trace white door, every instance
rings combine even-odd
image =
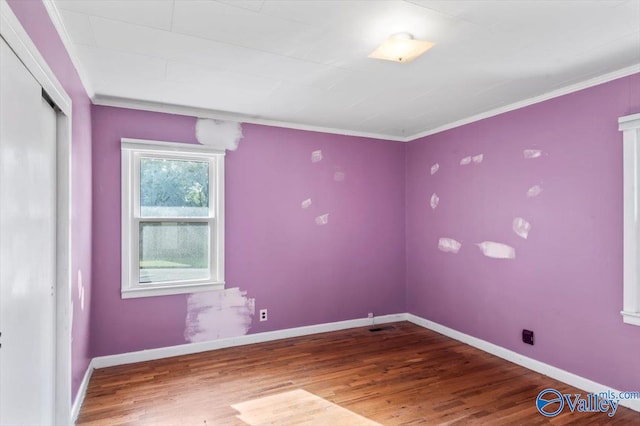
[[[0,425],[44,425],[53,423],[55,371],[55,332],[56,220],[56,113],[42,98],[42,89],[4,41],[0,37],[0,333]]]

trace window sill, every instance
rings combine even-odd
[[[640,312],[632,312],[622,311],[621,314],[622,314],[624,323],[633,325],[640,326]]]
[[[225,282],[213,282],[215,283],[193,284],[188,284],[176,286],[148,286],[141,288],[121,289],[121,298],[124,299],[161,296],[194,293],[198,292],[223,290],[225,286]]]

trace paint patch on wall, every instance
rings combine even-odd
[[[302,200],[301,207],[304,209],[306,209],[310,207],[312,203],[311,199],[309,198],[303,201]]]
[[[328,224],[329,218],[329,214],[327,213],[316,217],[315,220],[316,224],[320,226]]]
[[[440,167],[438,163],[436,163],[432,165],[430,169],[430,174],[433,175],[439,170],[439,166]]]
[[[210,146],[222,150],[230,150],[235,151],[240,140],[243,136],[240,123],[219,120],[199,118],[196,123],[196,138],[200,144]]]
[[[334,174],[334,181],[339,182],[341,182],[345,180],[345,173],[341,171],[336,171]]]
[[[483,159],[483,154],[476,154],[478,155],[463,157],[460,161],[460,165],[468,165],[472,163],[473,162],[474,164],[478,164],[482,163]]]
[[[82,292],[83,282],[82,271],[79,269],[78,268],[77,275],[77,286],[78,298],[80,298]]]
[[[440,251],[452,253],[457,254],[460,249],[462,244],[456,240],[451,238],[441,237],[438,243],[438,248]]]
[[[528,234],[531,229],[531,224],[524,219],[520,217],[516,217],[513,221],[512,226],[515,233],[519,236],[524,239],[528,239]]]
[[[78,295],[78,299],[80,303],[81,310],[84,311],[85,309],[85,290],[83,282],[83,277],[82,272],[79,268],[78,270],[77,279]]]
[[[439,198],[437,194],[435,193],[433,193],[430,199],[430,205],[432,209],[435,209],[437,206],[439,202]]]
[[[542,192],[542,190],[541,186],[537,185],[534,185],[527,190],[527,197],[531,198],[536,197]]]
[[[244,335],[249,331],[251,323],[251,318],[255,312],[255,299],[246,297],[246,291],[242,291],[238,288],[229,288],[224,290],[194,293],[187,296],[187,313],[185,323],[184,337],[187,342],[201,342]]]
[[[515,259],[515,249],[508,245],[496,242],[490,241],[485,241],[476,244],[484,255],[491,258],[504,259]]]
[[[323,155],[321,150],[315,150],[317,151],[313,151],[311,155],[311,161],[314,163],[320,162],[323,158]]]
[[[542,151],[537,149],[526,149],[523,151],[523,155],[525,159],[533,159],[541,157],[542,153]]]

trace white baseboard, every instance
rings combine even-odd
[[[550,365],[525,356],[426,319],[407,313],[401,313],[376,317],[372,319],[366,318],[314,325],[254,334],[199,343],[192,343],[174,346],[93,358],[88,368],[77,395],[72,408],[72,418],[75,423],[85,396],[90,377],[94,369],[127,364],[238,346],[341,330],[372,325],[402,321],[409,321],[417,325],[444,335],[539,373],[555,379],[590,393],[600,393],[608,390],[617,391],[609,387]],[[640,400],[622,400],[620,405],[640,412]]]
[[[94,368],[100,368],[178,356],[219,349],[277,340],[340,330],[377,324],[404,321],[408,318],[405,314],[393,314],[376,317],[372,319],[368,318],[356,319],[273,331],[246,335],[230,338],[226,338],[213,341],[186,344],[114,355],[103,356],[94,358],[92,363]]]
[[[557,380],[590,393],[597,393],[609,391],[620,392],[612,388],[534,359],[525,356],[513,351],[466,334],[434,322],[417,316],[412,314],[406,314],[407,320],[415,324],[464,343],[496,356]],[[640,412],[640,400],[635,399],[633,400],[621,400],[620,405]],[[628,391],[638,391],[638,389],[628,389]]]
[[[72,405],[71,412],[71,421],[73,425],[75,425],[83,402],[85,398],[88,387],[94,368],[93,364],[93,360],[91,360],[84,375],[84,376]]]

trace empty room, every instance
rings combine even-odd
[[[0,425],[425,425],[640,424],[640,0],[0,0]]]

